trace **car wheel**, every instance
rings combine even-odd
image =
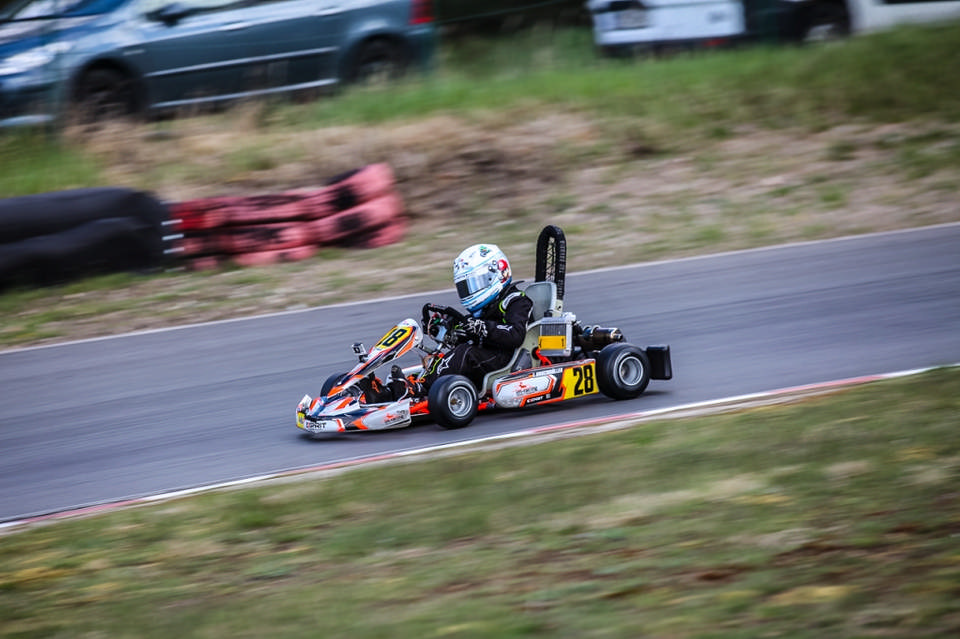
[[[841,2],[818,2],[813,6],[807,27],[802,37],[802,42],[832,41],[850,36],[850,18],[845,5]]]
[[[84,74],[78,81],[76,92],[76,106],[79,117],[85,121],[93,121],[130,115],[136,112],[134,84],[130,77],[114,69],[92,69]]]
[[[644,391],[650,381],[650,368],[649,361],[644,351],[638,347],[627,343],[616,343],[605,346],[597,356],[597,371],[598,385],[601,392],[610,398],[619,400],[636,398]]]
[[[462,375],[445,375],[437,378],[430,388],[428,396],[428,409],[431,416],[436,423],[445,429],[453,429],[465,427],[472,421],[478,411],[478,401],[477,392],[471,381]]]
[[[382,84],[398,78],[403,75],[406,68],[406,59],[401,47],[385,39],[378,39],[361,44],[348,74],[348,81],[355,84],[370,85]]]

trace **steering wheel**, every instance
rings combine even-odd
[[[423,306],[422,311],[422,325],[425,332],[432,337],[436,337],[441,326],[448,331],[453,331],[454,327],[463,322],[467,317],[455,309],[448,306],[442,306],[428,303]]]

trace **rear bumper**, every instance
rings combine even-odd
[[[672,363],[669,345],[657,345],[655,346],[647,346],[646,353],[650,364],[651,370],[650,378],[656,380],[667,380],[672,379]]]
[[[745,31],[743,3],[738,0],[689,0],[682,2],[671,0],[641,3],[635,0],[594,0],[587,5],[592,13],[595,42],[597,46],[605,50],[629,48],[654,48],[667,44],[673,45],[707,43],[741,37]]]
[[[412,67],[417,69],[422,72],[427,72],[432,70],[437,48],[437,36],[436,29],[431,23],[414,29],[408,33],[409,56]]]

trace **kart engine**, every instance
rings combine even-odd
[[[599,350],[607,345],[618,342],[623,342],[625,338],[619,328],[609,327],[601,327],[596,325],[583,328],[578,337],[579,343],[584,350]]]

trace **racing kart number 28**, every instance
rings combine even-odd
[[[461,375],[441,375],[425,390],[422,377],[438,358],[446,356],[465,336],[458,328],[465,316],[450,307],[429,304],[423,305],[421,321],[407,318],[387,331],[369,351],[358,344],[352,346],[360,361],[348,372],[329,375],[316,399],[305,395],[296,409],[296,425],[309,434],[403,428],[419,417],[430,419],[445,428],[466,427],[479,412],[497,408],[516,408],[560,402],[600,393],[618,401],[642,395],[650,380],[668,380],[673,377],[669,345],[640,347],[627,343],[620,329],[581,325],[574,314],[563,310],[566,244],[562,230],[554,226],[544,227],[537,241],[536,279],[523,290],[534,303],[524,342],[503,369],[487,373],[480,388]],[[375,371],[392,363],[391,384],[398,381],[400,390],[387,401],[366,396],[370,383],[383,387]],[[415,349],[423,355],[419,363],[401,368],[396,362]],[[432,331],[426,336],[422,327],[430,325]]]

